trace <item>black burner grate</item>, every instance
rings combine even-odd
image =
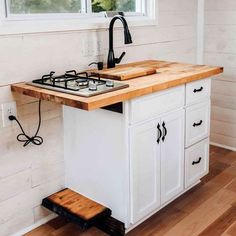
[[[32,82],[37,84],[46,85],[52,87],[64,89],[66,90],[77,91],[88,88],[89,87],[89,83],[93,83],[97,86],[103,85],[107,83],[103,79],[102,81],[99,74],[92,73],[90,76],[87,72],[84,72],[78,73],[74,70],[70,70],[72,71],[67,71],[64,75],[54,76],[55,72],[53,71],[52,70],[49,74],[42,76],[42,78],[41,79],[33,80]]]

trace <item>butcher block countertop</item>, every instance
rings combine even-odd
[[[222,73],[224,68],[204,65],[196,65],[162,61],[150,60],[131,63],[125,65],[121,65],[120,67],[131,66],[156,68],[157,73],[152,75],[145,76],[129,80],[123,81],[130,86],[127,88],[86,98],[84,97],[68,94],[32,86],[25,83],[20,83],[11,85],[12,91],[44,100],[66,105],[85,110],[92,110],[128,100],[145,95],[177,86],[194,81],[210,77]]]

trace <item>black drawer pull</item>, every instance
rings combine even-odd
[[[194,122],[193,127],[200,126],[203,122],[201,119],[199,123],[195,123]]]
[[[164,143],[165,139],[165,138],[167,134],[167,129],[165,125],[165,122],[162,123],[163,131],[163,135],[162,140]]]
[[[198,160],[199,161],[194,161],[193,160],[192,165],[199,164],[201,162],[202,158],[200,156]]]
[[[162,135],[162,132],[160,128],[160,124],[158,123],[157,127],[158,133],[157,143],[158,143],[159,145],[160,141]]]
[[[202,85],[199,89],[194,89],[193,91],[194,93],[201,92],[203,89]]]

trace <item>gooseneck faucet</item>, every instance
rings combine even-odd
[[[107,68],[114,68],[116,64],[119,64],[124,56],[125,56],[125,52],[123,52],[119,58],[115,58],[113,44],[113,32],[114,24],[116,20],[120,20],[122,22],[124,30],[124,43],[127,44],[131,44],[132,42],[131,34],[130,33],[127,22],[124,17],[120,15],[117,15],[113,17],[110,23],[109,30],[109,48],[107,64]]]

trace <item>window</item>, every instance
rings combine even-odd
[[[109,20],[105,18],[104,11],[123,11],[128,19],[129,26],[157,25],[157,0],[0,0],[0,34],[11,34],[41,32],[66,31],[72,30],[103,29],[108,27]]]
[[[136,12],[143,13],[140,7],[145,0],[6,0],[7,16],[16,15],[26,15],[52,14],[85,13],[97,13],[105,11],[115,11],[132,12]]]
[[[7,5],[8,13],[11,14],[34,14],[53,13],[76,13],[81,12],[81,1],[79,0],[8,0]]]
[[[117,11],[132,12],[136,12],[136,1],[134,0],[107,0],[92,0],[92,10],[93,12],[110,11]]]

